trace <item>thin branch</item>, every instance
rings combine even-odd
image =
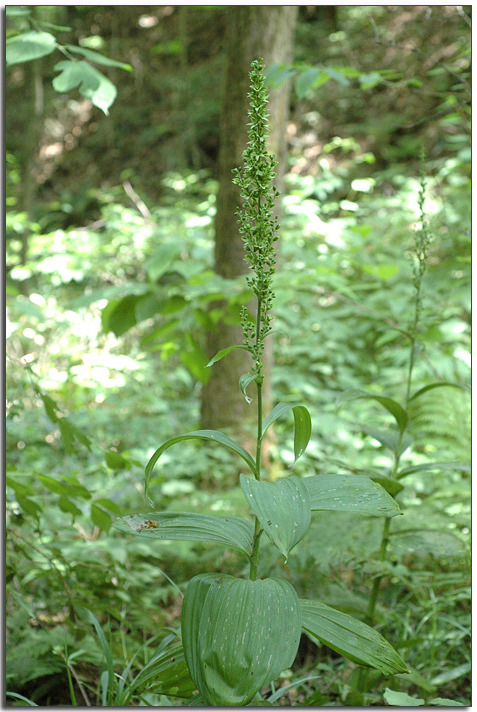
[[[123,186],[126,193],[135,205],[145,220],[149,221],[153,218],[149,210],[143,201],[133,188],[129,181],[124,181]]]

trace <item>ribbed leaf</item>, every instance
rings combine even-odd
[[[319,641],[345,657],[356,663],[375,668],[386,674],[402,673],[408,672],[407,666],[399,655],[385,639],[374,629],[362,622],[348,615],[334,609],[320,602],[300,599],[303,630],[312,640]]]
[[[342,393],[337,400],[337,407],[339,408],[346,402],[358,399],[375,400],[385,407],[388,411],[396,420],[400,432],[404,432],[407,426],[408,420],[408,414],[402,407],[400,404],[388,397],[371,394],[359,391],[347,391]]]
[[[145,470],[145,493],[147,498],[150,480],[154,466],[161,455],[174,444],[190,439],[205,439],[220,443],[240,456],[247,464],[254,474],[256,469],[254,460],[250,454],[240,445],[233,440],[228,436],[218,431],[212,430],[198,430],[175,437],[162,444],[154,453],[147,464]]]
[[[423,387],[417,391],[410,397],[409,402],[420,397],[422,395],[428,391],[437,388],[445,387],[449,387],[461,389],[465,391],[469,391],[468,387],[457,383],[449,382],[434,382]]]
[[[309,412],[305,406],[294,406],[283,403],[279,403],[273,408],[271,412],[265,420],[262,427],[262,437],[270,426],[281,416],[292,410],[295,422],[294,443],[294,447],[295,461],[302,455],[308,444],[311,433],[311,418]]]
[[[217,543],[227,547],[235,548],[250,556],[253,542],[253,526],[247,521],[239,517],[223,517],[194,513],[168,512],[149,512],[151,513],[131,515],[117,518],[114,523],[115,528],[125,532],[162,540],[205,541]]]
[[[311,500],[311,510],[318,510],[347,511],[376,516],[392,517],[400,514],[399,506],[391,496],[378,484],[372,481],[369,477],[361,475],[316,475],[302,479],[308,490]]]
[[[413,438],[407,433],[402,433],[396,429],[391,428],[387,430],[382,430],[373,428],[360,424],[359,426],[360,430],[376,440],[396,454],[397,458],[408,449],[413,442]]]
[[[264,530],[286,560],[291,549],[302,539],[309,527],[311,515],[311,502],[309,492],[303,481],[295,475],[274,482],[258,481],[241,474],[240,479],[243,492],[253,512],[258,518]]]
[[[249,703],[261,687],[269,683],[294,662],[301,633],[301,614],[299,602],[295,590],[286,580],[272,579],[252,581],[219,574],[202,574],[192,579],[188,585],[183,602],[181,627],[184,652],[191,676],[201,693],[211,706],[243,706]]]
[[[446,470],[471,472],[471,465],[457,461],[445,461],[443,462],[431,462],[405,468],[397,473],[397,478],[400,479],[416,472],[425,471],[439,471]]]

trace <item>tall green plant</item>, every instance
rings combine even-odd
[[[267,153],[267,95],[263,74],[263,60],[252,62],[249,119],[249,141],[243,155],[243,167],[235,172],[234,181],[240,186],[243,203],[238,215],[246,257],[251,269],[249,284],[256,298],[255,314],[242,309],[243,343],[222,349],[210,362],[209,367],[235,349],[244,349],[250,353],[253,363],[251,372],[240,377],[239,385],[248,403],[252,401],[246,390],[253,382],[256,388],[257,431],[255,457],[225,433],[213,430],[192,431],[168,440],[157,449],[146,466],[145,491],[149,503],[153,469],[164,451],[181,441],[196,439],[214,442],[226,447],[242,459],[251,475],[240,474],[241,488],[251,510],[253,522],[241,517],[222,517],[190,512],[150,512],[118,518],[115,525],[119,530],[154,539],[211,541],[240,551],[249,562],[249,577],[244,578],[213,572],[199,574],[190,581],[184,595],[181,626],[183,651],[190,675],[199,693],[192,703],[217,706],[243,706],[260,701],[260,691],[294,662],[302,630],[313,640],[324,644],[356,663],[376,668],[387,674],[407,671],[405,663],[381,635],[365,624],[318,601],[299,599],[293,585],[281,578],[259,578],[260,540],[264,532],[285,560],[308,530],[312,511],[342,510],[389,518],[399,514],[399,507],[382,487],[365,476],[324,475],[299,478],[293,474],[276,481],[266,481],[261,461],[262,443],[268,428],[280,417],[293,411],[295,461],[305,452],[311,433],[311,418],[306,406],[278,403],[265,418],[262,409],[262,390],[265,373],[261,359],[265,341],[271,330],[273,291],[278,223],[272,214],[277,192],[273,185],[275,158]]]

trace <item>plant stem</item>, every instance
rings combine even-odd
[[[367,613],[367,617],[369,625],[374,625],[374,621],[376,604],[382,579],[382,575],[374,579],[371,593],[368,605]],[[391,522],[391,518],[386,518],[384,523],[380,549],[379,556],[379,561],[384,561],[386,557],[387,548],[389,540],[389,535]]]
[[[256,456],[255,460],[256,464],[255,478],[260,481],[261,473],[261,456],[262,434],[263,405],[262,398],[263,377],[261,373],[258,373],[257,378],[257,427]],[[253,546],[250,567],[250,580],[256,580],[257,572],[259,550],[260,538],[262,531],[259,520],[255,517]],[[261,309],[262,303],[258,298],[256,324],[256,347],[259,342],[261,326]],[[259,362],[257,358],[256,365],[257,372],[259,370]]]

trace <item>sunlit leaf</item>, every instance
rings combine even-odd
[[[407,672],[408,668],[403,660],[387,641],[374,629],[349,615],[336,610],[318,601],[300,599],[303,629],[311,639],[323,643],[333,650],[356,663],[375,668],[386,674]]]
[[[253,543],[253,528],[250,522],[239,517],[224,517],[208,515],[199,513],[177,512],[147,512],[149,513],[124,516],[115,520],[114,527],[122,531],[161,540],[171,540],[211,542],[236,549],[250,556]]]
[[[161,455],[169,448],[175,444],[186,440],[195,439],[202,439],[214,441],[225,446],[240,456],[247,464],[254,474],[256,469],[254,460],[248,452],[240,445],[228,436],[219,431],[211,430],[199,430],[175,437],[162,444],[155,452],[150,459],[146,466],[145,473],[145,493],[147,497],[151,477],[154,466]]]
[[[56,49],[56,40],[54,36],[46,32],[29,31],[10,38],[6,40],[5,49],[6,65],[12,65],[33,60],[49,55]]]
[[[90,100],[93,104],[99,108],[107,115],[109,108],[115,100],[117,94],[117,90],[114,84],[96,69],[86,62],[81,60],[77,61],[65,60],[55,64],[54,70],[61,72],[58,76],[54,78],[52,83],[55,90],[61,93],[66,92],[78,87],[81,95]]]
[[[425,704],[425,700],[421,698],[416,698],[411,696],[405,692],[396,691],[386,688],[383,696],[388,705],[393,706],[405,706],[403,707],[421,706]]]
[[[368,477],[361,475],[316,475],[302,479],[310,494],[312,510],[346,511],[376,516],[392,517],[400,514],[399,506],[393,498],[378,484]]]
[[[274,482],[259,481],[241,474],[240,481],[245,497],[253,512],[258,518],[262,527],[271,540],[287,560],[290,550],[302,539],[309,527],[311,515],[311,502],[307,487],[301,479],[295,476],[291,476]]]
[[[202,574],[189,581],[183,601],[181,626],[184,653],[191,676],[202,694],[211,706],[243,706],[249,703],[262,686],[268,684],[294,662],[299,643],[301,630],[301,613],[297,594],[289,582],[280,579],[246,580],[223,574]]]

